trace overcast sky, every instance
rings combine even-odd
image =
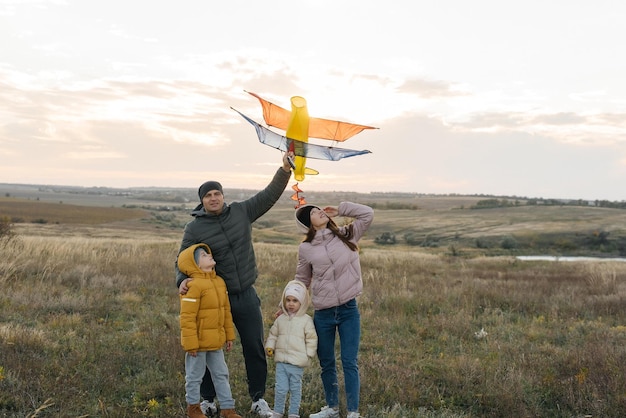
[[[282,107],[290,108],[290,97],[299,95],[307,99],[309,115],[375,126],[381,129],[365,131],[338,146],[373,151],[369,154],[332,162],[309,159],[306,165],[321,172],[299,183],[306,190],[483,194],[554,198],[626,200],[626,3],[619,1],[541,0],[343,1],[77,0],[0,0],[0,183],[14,183],[125,187],[145,186],[194,187],[209,179],[221,181],[225,188],[261,188],[268,182],[281,160],[281,152],[259,143],[254,130],[231,107],[263,123],[260,103],[244,91],[252,91]]]

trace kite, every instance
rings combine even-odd
[[[285,152],[293,152],[295,156],[294,161],[290,160],[295,179],[302,182],[306,175],[318,175],[318,171],[305,166],[307,158],[337,161],[343,158],[371,153],[369,150],[357,150],[312,144],[308,142],[309,137],[340,142],[344,141],[366,129],[378,129],[373,127],[326,119],[309,117],[306,100],[299,96],[292,96],[291,101],[291,112],[264,99],[252,92],[247,92],[259,100],[263,109],[263,116],[266,124],[285,131],[285,135],[280,135],[265,127],[233,108],[238,113],[254,127],[260,142]],[[302,191],[297,184],[292,187],[295,192],[291,199],[298,201],[298,207],[306,203],[303,197],[298,196]]]
[[[235,109],[234,110],[238,113],[247,121],[254,126],[260,142],[264,144],[280,150],[284,152],[293,151],[297,158],[298,156],[308,158],[324,160],[337,161],[343,158],[371,153],[369,150],[357,150],[326,146],[302,142],[276,133],[263,126]]]
[[[309,118],[309,122],[308,137],[331,140],[342,142],[348,139],[366,129],[379,129],[374,127],[318,118]],[[293,112],[293,107],[291,112],[263,99],[255,93],[247,92],[251,95],[257,98],[261,103],[263,110],[264,119],[267,124],[282,130],[287,131],[291,120],[291,116]],[[296,102],[303,106],[306,112],[306,102],[304,98],[295,96],[292,100],[292,107],[294,102],[294,98],[298,98]]]

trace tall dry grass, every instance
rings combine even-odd
[[[468,259],[409,251],[388,250],[366,245],[362,252],[365,291],[359,301],[362,315],[361,374],[361,414],[367,417],[626,417],[626,263],[521,262],[509,257]],[[173,262],[179,241],[165,239],[63,236],[19,236],[0,244],[0,403],[0,417],[184,417],[184,368],[178,328],[178,302],[173,275]],[[264,315],[269,329],[283,285],[292,277],[296,261],[296,245],[256,244],[260,276],[256,287],[263,302]],[[251,418],[240,345],[227,355],[238,411]],[[325,404],[317,364],[306,370],[301,414],[304,418]],[[273,365],[270,360],[267,400],[273,404]]]

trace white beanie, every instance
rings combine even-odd
[[[306,291],[307,291],[305,286],[301,284],[297,283],[288,283],[285,289],[284,293],[284,297],[291,296],[296,297],[301,304],[305,302]]]

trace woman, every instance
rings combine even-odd
[[[357,361],[360,337],[360,315],[355,297],[362,293],[361,268],[357,243],[371,225],[373,218],[373,210],[367,206],[343,201],[338,207],[327,207],[323,209],[312,205],[306,205],[296,209],[296,222],[300,230],[307,235],[299,247],[298,262],[295,279],[304,283],[311,291],[312,303],[314,307],[314,323],[318,338],[318,356],[322,370],[321,374],[327,404],[320,412],[310,415],[310,418],[339,418],[339,404],[337,372],[335,357],[335,339],[338,332],[340,340],[340,352],[345,382],[348,418],[359,418],[358,408],[359,404],[360,381]],[[346,226],[338,227],[332,219],[337,216],[354,218],[353,222]]]

